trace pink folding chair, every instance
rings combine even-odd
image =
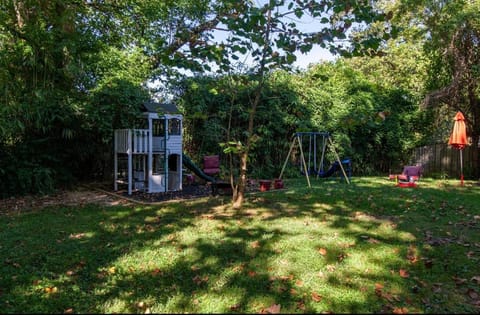
[[[203,167],[204,165],[203,172],[206,174],[210,176],[216,175],[220,173],[220,162],[219,155],[212,155],[208,156],[204,156],[203,161]]]

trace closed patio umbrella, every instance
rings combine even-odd
[[[460,168],[461,174],[460,178],[461,182],[461,186],[463,186],[463,182],[464,178],[463,173],[463,161],[462,152],[468,142],[467,143],[467,138],[465,120],[464,116],[461,112],[457,112],[454,119],[455,120],[453,130],[450,137],[448,144],[460,151]]]

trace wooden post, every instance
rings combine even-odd
[[[280,175],[278,179],[281,179],[285,168],[292,151],[295,144],[295,141],[298,140],[298,142],[300,150],[302,162],[304,167],[305,173],[307,180],[308,185],[311,189],[311,186],[308,173],[306,164],[305,159],[303,153],[302,145],[300,140],[300,136],[296,135],[294,135],[288,154],[281,171]]]
[[[128,194],[131,195],[132,193],[132,183],[133,179],[132,172],[132,132],[129,128],[127,136],[128,135],[127,145],[128,147],[127,151],[128,159]]]
[[[348,184],[350,184],[350,182],[343,167],[342,163],[334,147],[333,141],[332,141],[330,137],[328,138],[332,147],[332,149],[336,157],[343,174]]]
[[[147,190],[150,194],[151,190],[153,172],[153,135],[152,137],[153,131],[153,126],[152,119],[149,114],[148,119],[148,159],[147,163],[148,165],[148,181],[147,179],[148,190]]]
[[[167,149],[168,140],[169,136],[168,131],[168,120],[166,116],[164,116],[164,180],[165,178],[164,185],[164,190],[166,193],[169,189],[168,184],[169,171],[168,166],[168,159],[169,157]]]
[[[304,169],[308,184],[309,188],[311,188],[310,179],[309,181],[309,176],[305,160],[302,147],[302,146],[299,135],[298,137],[297,135],[296,137],[298,141],[301,155],[301,157],[304,167]]]
[[[289,158],[293,149],[295,142],[295,138],[293,138],[292,141],[287,157],[282,168],[281,172],[279,176],[279,179],[282,179],[282,176],[284,171]]]

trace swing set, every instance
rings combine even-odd
[[[308,186],[311,187],[310,179],[309,175],[316,175],[317,178],[322,177],[328,177],[340,169],[348,184],[350,184],[349,178],[351,175],[351,164],[350,159],[342,160],[341,161],[334,147],[330,133],[326,132],[298,132],[294,134],[287,157],[282,168],[279,179],[281,179],[286,166],[295,145],[298,145],[301,159],[300,172],[306,176]],[[324,171],[324,161],[325,153],[328,143],[336,157],[336,160],[327,171]],[[303,149],[306,142],[308,142],[308,158],[306,161]],[[318,164],[317,152],[321,149],[320,160]],[[346,165],[349,175],[348,175],[343,165]]]

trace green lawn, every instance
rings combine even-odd
[[[312,189],[308,188],[304,179],[285,181],[287,189],[249,195],[243,211],[235,212],[229,208],[229,199],[224,196],[144,206],[103,206],[92,204],[75,207],[51,207],[36,211],[0,215],[0,309],[2,313],[347,313],[478,313],[480,309],[480,186],[468,181],[463,188],[456,181],[422,179],[417,188],[397,188],[393,182],[378,178],[353,178],[350,185],[335,180],[325,181],[312,180]]]

